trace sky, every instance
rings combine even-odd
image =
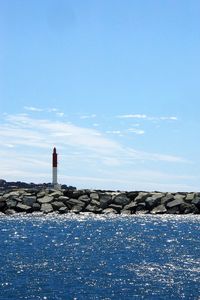
[[[0,0],[0,178],[10,181],[43,182],[52,182],[51,160],[52,150],[56,146],[59,160],[58,173],[58,182],[82,188],[124,190],[172,191],[200,191],[200,185],[200,49],[200,0],[150,0],[28,0]]]

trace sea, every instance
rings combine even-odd
[[[189,215],[185,216],[171,215],[154,216],[150,215],[112,216],[113,215],[67,214],[63,216],[55,215],[42,216],[38,214],[32,215],[0,216],[0,300],[36,299],[55,300],[103,299],[107,300],[114,299],[118,300],[123,299],[200,299],[200,215]]]

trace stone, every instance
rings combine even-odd
[[[60,198],[58,197],[63,196],[63,192],[56,190],[54,191],[49,195],[54,198]]]
[[[16,207],[16,210],[20,212],[31,212],[32,208],[30,206],[20,203],[18,203]]]
[[[83,206],[81,205],[76,205],[72,207],[71,212],[78,213],[82,211],[83,210]]]
[[[41,209],[40,210],[45,213],[49,213],[53,212],[53,208],[51,204],[49,203],[44,203],[41,205]]]
[[[117,211],[115,209],[111,208],[107,208],[103,210],[102,213],[105,214],[117,214]]]
[[[59,208],[59,213],[61,214],[68,213],[68,209],[65,205],[65,208],[64,206]]]
[[[100,201],[93,199],[90,201],[91,206],[92,205],[94,205],[99,207],[100,205]]]
[[[135,198],[138,196],[139,192],[136,191],[132,191],[127,193],[127,197],[131,199],[132,201],[136,199]]]
[[[37,199],[37,202],[41,204],[50,203],[53,201],[53,197],[49,196],[44,196],[44,197]]]
[[[7,209],[5,212],[6,215],[13,215],[17,212],[13,209]]]
[[[199,210],[200,208],[200,197],[198,196],[196,197],[192,200],[192,204],[194,204]]]
[[[0,201],[0,211],[3,211],[6,207],[6,202],[4,201]]]
[[[161,199],[161,204],[167,204],[169,202],[174,200],[174,196],[172,194],[168,193],[167,195],[162,198]]]
[[[85,203],[89,203],[90,201],[90,199],[88,195],[83,195],[79,197],[78,200],[84,202]]]
[[[190,193],[186,195],[185,201],[192,201],[195,197],[195,193]]]
[[[115,209],[119,214],[122,209],[122,205],[119,205],[111,203],[108,208],[112,208]]]
[[[70,198],[66,196],[59,196],[58,201],[60,201],[64,203],[68,202]]]
[[[136,202],[133,202],[129,203],[130,204],[124,206],[124,210],[127,210],[134,211],[138,204]]]
[[[119,194],[121,195],[117,195],[114,199],[114,203],[118,205],[122,205],[124,206],[130,203],[131,201],[130,197],[129,199],[125,194]]]
[[[148,214],[149,212],[149,210],[143,209],[138,209],[140,210],[136,210],[135,214],[139,215],[137,214],[143,214],[141,215],[145,214]]]
[[[9,209],[14,208],[16,207],[17,203],[17,201],[15,200],[10,199],[6,201],[6,204]]]
[[[29,206],[33,206],[34,203],[36,203],[36,196],[25,196],[24,198],[23,196],[22,203]]]
[[[176,199],[172,201],[167,203],[167,205],[166,203],[167,208],[171,208],[177,206],[178,206],[184,203],[184,202],[183,198],[176,198],[178,199],[174,198]]]
[[[112,203],[112,196],[107,194],[107,195],[105,194],[103,195],[101,195],[100,198],[100,207],[103,209],[107,208],[109,205],[110,204]]]
[[[3,197],[7,199],[8,198],[19,197],[20,195],[20,191],[12,191],[14,192],[10,192],[3,195]]]
[[[94,193],[90,193],[90,199],[92,200],[99,201],[99,197],[100,198],[98,193],[92,192]]]
[[[162,204],[160,205],[156,206],[158,207],[152,208],[154,209],[150,212],[153,214],[162,214],[167,212],[167,211],[166,207]]]
[[[99,207],[95,205],[91,205],[91,203],[89,204],[85,207],[84,211],[88,212],[97,213],[101,213],[102,211],[103,210]]]
[[[39,203],[33,203],[32,207],[33,211],[40,211],[41,206],[40,205]]]
[[[189,203],[184,203],[180,205],[180,212],[186,214],[192,213],[194,214],[199,212],[198,208],[193,204]]]
[[[58,210],[62,207],[66,207],[64,203],[60,201],[55,201],[51,203],[52,207],[56,210]]]
[[[122,211],[121,209],[121,214],[124,215],[131,215],[131,210],[127,210],[123,209]]]
[[[177,193],[179,194],[175,194],[174,197],[175,200],[184,200],[186,197],[187,196],[183,193]]]
[[[172,207],[166,210],[168,211],[165,213],[170,214],[179,214],[180,213],[179,206],[176,206]]]
[[[155,207],[159,204],[160,204],[160,201],[163,196],[163,194],[159,193],[155,194],[154,194],[151,196],[146,198],[145,200],[147,207],[147,208],[151,209]]]
[[[137,197],[136,197],[134,201],[137,203],[144,202],[144,201],[147,197],[151,195],[150,193],[144,192],[140,192]]]
[[[78,205],[79,206],[83,206],[81,207],[86,206],[84,205],[86,204],[81,201],[77,199],[71,198],[67,201],[67,204],[70,204],[72,206]]]
[[[43,198],[46,194],[46,192],[45,191],[41,191],[37,193],[37,198]]]

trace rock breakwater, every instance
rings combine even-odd
[[[127,192],[92,190],[79,190],[66,188],[58,190],[57,189],[40,187],[41,188],[36,187],[32,188],[25,188],[3,189],[0,192],[0,212],[6,215],[21,213],[30,213],[39,212],[45,214],[56,212],[59,214],[65,214],[69,212],[77,213],[86,212],[97,214],[121,214],[125,215],[138,214],[200,214],[200,193],[172,193],[150,192],[143,192],[135,191]]]

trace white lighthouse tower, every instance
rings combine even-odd
[[[55,188],[58,184],[57,179],[57,154],[56,149],[54,146],[52,157],[52,184]]]

